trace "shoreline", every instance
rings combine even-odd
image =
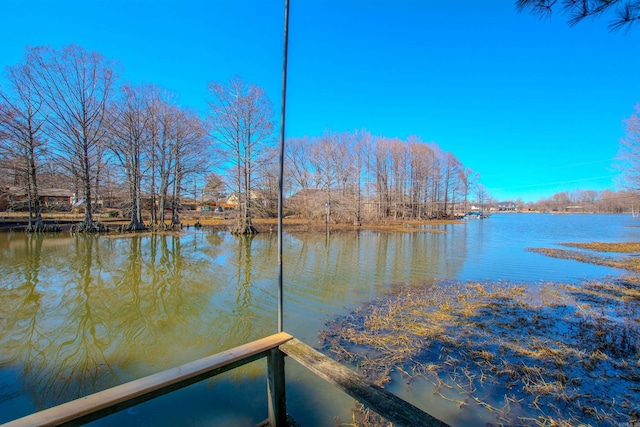
[[[287,232],[335,232],[368,230],[373,231],[402,232],[445,232],[435,228],[429,228],[438,226],[463,223],[458,219],[420,220],[395,220],[363,222],[359,226],[352,223],[335,223],[331,222],[327,225],[323,220],[295,218],[284,218],[283,223],[283,230]],[[179,231],[193,227],[219,231],[227,231],[235,225],[235,219],[203,218],[197,215],[184,215],[181,219],[181,227],[177,230],[168,229],[165,231]],[[81,214],[59,213],[43,214],[43,219],[46,225],[55,225],[60,227],[60,232],[70,232],[71,227],[82,222],[83,218]],[[23,213],[5,213],[0,216],[0,232],[19,231],[24,231],[29,217]],[[121,232],[120,228],[129,224],[129,220],[125,220],[121,218],[112,218],[105,215],[99,214],[94,216],[95,222],[103,224],[109,228],[109,234],[117,233],[128,234],[137,233],[132,231]],[[253,219],[253,224],[260,233],[268,233],[277,232],[278,222],[276,218],[262,219]],[[163,231],[146,228],[137,232]]]

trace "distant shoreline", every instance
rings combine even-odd
[[[308,219],[296,217],[290,217],[283,219],[284,232],[324,232],[328,230],[332,232],[340,232],[364,230],[396,232],[443,232],[438,229],[427,227],[449,224],[459,224],[465,222],[460,219],[433,219],[417,220],[413,219],[403,220],[362,221],[361,225],[355,225],[350,222],[331,222],[327,223],[322,219]],[[191,211],[181,214],[181,221],[182,229],[189,229],[193,227],[219,231],[228,231],[235,223],[235,218],[217,218]],[[58,225],[62,232],[69,232],[72,226],[81,223],[84,215],[75,213],[61,212],[43,214],[43,219],[47,225]],[[28,214],[24,212],[2,212],[0,216],[0,232],[17,231],[24,231],[27,225]],[[631,215],[631,213],[612,213],[545,211],[494,211],[489,214],[537,214],[560,215]],[[111,233],[119,233],[121,227],[129,224],[130,220],[121,218],[114,218],[104,214],[94,214],[94,221],[106,225]],[[277,232],[277,218],[272,218],[253,219],[253,224],[260,233],[268,233]],[[148,232],[154,230],[146,229],[140,232]]]

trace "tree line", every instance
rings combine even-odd
[[[106,184],[128,194],[128,202],[125,210],[130,213],[129,229],[143,228],[143,211],[147,209],[149,224],[162,228],[179,223],[180,198],[184,193],[186,180],[204,173],[213,167],[212,154],[224,139],[217,121],[220,116],[202,118],[192,110],[177,105],[174,94],[152,84],[133,85],[119,82],[117,64],[96,52],[90,52],[76,44],[56,50],[50,47],[28,48],[21,62],[6,69],[5,85],[0,89],[0,157],[8,183],[24,187],[27,195],[29,216],[29,230],[39,230],[42,226],[40,199],[38,195],[39,177],[49,175],[57,186],[71,188],[77,196],[74,202],[85,210],[82,231],[95,231],[99,228],[92,218]],[[246,112],[242,108],[248,98],[258,101],[264,92],[254,93],[255,86],[250,85],[238,88],[236,111],[239,115]],[[239,127],[235,139],[252,144],[261,138],[254,128]],[[222,90],[230,92],[235,89],[232,82]],[[218,90],[213,82],[210,90],[214,96]],[[254,125],[257,121],[255,115],[249,119]]]
[[[606,190],[599,191],[591,190],[575,190],[573,191],[565,191],[557,193],[549,197],[538,200],[534,202],[525,203],[517,200],[515,204],[522,210],[529,210],[541,212],[565,212],[588,213],[598,213],[617,214],[634,212],[637,213],[640,206],[638,196],[636,192],[628,190],[618,190],[620,191]]]
[[[143,229],[145,219],[153,226],[166,227],[180,222],[181,199],[188,195],[195,201],[206,192],[219,195],[221,185],[225,183],[225,192],[237,194],[239,210],[236,232],[255,232],[250,219],[255,215],[274,215],[277,192],[277,171],[272,104],[262,88],[234,77],[225,82],[210,82],[208,89],[208,112],[203,118],[193,110],[177,105],[175,93],[151,84],[135,85],[119,81],[117,63],[76,45],[56,49],[47,47],[27,48],[23,60],[5,70],[5,83],[0,90],[0,160],[4,170],[5,184],[21,186],[27,195],[30,231],[43,226],[38,192],[42,180],[48,177],[49,185],[71,188],[77,196],[75,202],[84,209],[83,231],[97,230],[93,217],[101,194],[114,189],[128,198],[125,209],[130,218],[129,229]],[[286,194],[319,200],[331,210],[331,220],[351,219],[358,223],[364,218],[420,218],[450,214],[457,201],[468,200],[478,176],[465,168],[452,153],[443,152],[435,143],[426,144],[414,137],[406,141],[392,138],[374,137],[364,130],[350,133],[328,133],[318,137],[292,138],[287,141]],[[298,213],[309,217],[317,213],[297,204]],[[190,183],[199,183],[201,188],[190,188]]]
[[[77,45],[57,49],[46,47],[27,48],[20,63],[6,68],[4,84],[0,89],[0,166],[4,185],[24,188],[29,214],[29,230],[42,229],[40,188],[66,188],[75,194],[75,205],[84,209],[83,231],[99,230],[92,217],[106,193],[118,195],[121,201],[118,207],[129,216],[128,230],[136,230],[149,226],[161,229],[179,224],[182,204],[188,200],[192,205],[221,204],[230,193],[236,196],[236,233],[255,233],[251,219],[256,216],[275,216],[277,207],[278,171],[272,104],[263,88],[234,77],[225,82],[210,82],[207,93],[208,111],[203,115],[176,103],[176,94],[152,84],[132,84],[120,81],[117,63]],[[364,220],[411,219],[448,217],[468,211],[473,203],[482,209],[493,202],[478,173],[467,167],[452,153],[414,137],[403,139],[371,135],[366,129],[349,132],[326,132],[321,136],[289,138],[285,145],[285,178],[286,214],[359,224]],[[629,142],[637,129],[637,117],[628,120]]]
[[[358,225],[362,219],[374,220],[397,219],[419,219],[450,216],[456,212],[465,211],[471,199],[476,200],[479,188],[479,175],[462,164],[452,153],[443,151],[436,143],[425,143],[415,136],[404,140],[396,138],[373,137],[366,129],[352,132],[340,133],[329,132],[319,137],[290,138],[286,143],[286,183],[291,195],[289,207],[304,215],[316,215],[324,213],[335,220],[352,221]]]

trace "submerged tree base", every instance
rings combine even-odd
[[[108,232],[109,228],[105,224],[94,222],[88,225],[84,223],[72,225],[70,228],[70,233],[101,233]]]
[[[151,224],[148,228],[154,231],[159,231],[163,232],[168,231],[178,231],[182,229],[182,224],[180,223],[172,224],[161,223],[163,222],[156,224]]]
[[[62,228],[57,224],[52,224],[38,223],[40,224],[31,225],[27,226],[25,230],[26,233],[30,233],[51,232],[58,232],[62,231]]]
[[[259,232],[253,225],[249,224],[245,224],[243,225],[237,225],[232,228],[229,230],[231,234],[240,235],[247,235],[258,234]]]
[[[136,221],[131,221],[129,224],[121,226],[119,231],[122,232],[134,232],[147,230],[147,228],[144,223],[143,223]]]

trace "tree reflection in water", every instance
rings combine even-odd
[[[30,233],[25,235],[25,240],[23,258],[25,262],[16,265],[16,273],[23,281],[12,281],[3,292],[2,304],[0,304],[0,346],[11,349],[10,354],[3,353],[0,359],[0,366],[3,370],[12,365],[18,360],[24,368],[24,376],[36,377],[39,373],[32,368],[46,362],[47,357],[42,349],[50,346],[47,332],[39,323],[39,318],[43,315],[42,306],[42,294],[38,289],[41,252],[43,237],[41,233]],[[0,390],[0,400],[9,400],[21,392],[19,383],[2,380]],[[20,316],[13,316],[17,312]]]
[[[277,328],[277,242],[274,235],[233,236],[228,233],[204,230],[192,233],[132,235],[127,237],[0,234],[0,423],[43,408],[228,349],[275,332]],[[352,305],[384,293],[393,283],[422,284],[426,275],[435,276],[458,266],[452,253],[439,254],[443,249],[462,253],[453,245],[445,246],[436,235],[413,235],[365,232],[360,234],[346,233],[324,234],[306,233],[286,236],[286,330],[309,342],[314,342],[326,319]],[[225,403],[223,412],[230,410],[230,389],[265,374],[259,362],[228,373],[203,385]],[[213,410],[209,401],[205,411]]]
[[[40,234],[24,235],[24,242],[12,241],[7,260],[0,266],[3,278],[0,284],[0,396],[0,404],[20,396],[28,396],[36,409],[42,409],[202,356],[223,343],[207,343],[211,336],[211,325],[201,318],[212,299],[209,295],[221,286],[212,282],[209,264],[201,257],[183,256],[180,237],[172,235],[135,236],[123,239],[112,239],[91,235],[77,235],[69,239],[48,238]],[[41,262],[42,246],[45,241],[55,246],[55,256],[48,252],[46,262]]]
[[[243,342],[249,342],[253,334],[252,322],[245,322],[244,319],[253,318],[251,299],[252,295],[251,291],[252,283],[251,256],[251,246],[256,234],[238,235],[234,237],[237,239],[237,263],[236,270],[237,292],[235,303],[234,314],[231,318],[232,322],[230,333]]]

